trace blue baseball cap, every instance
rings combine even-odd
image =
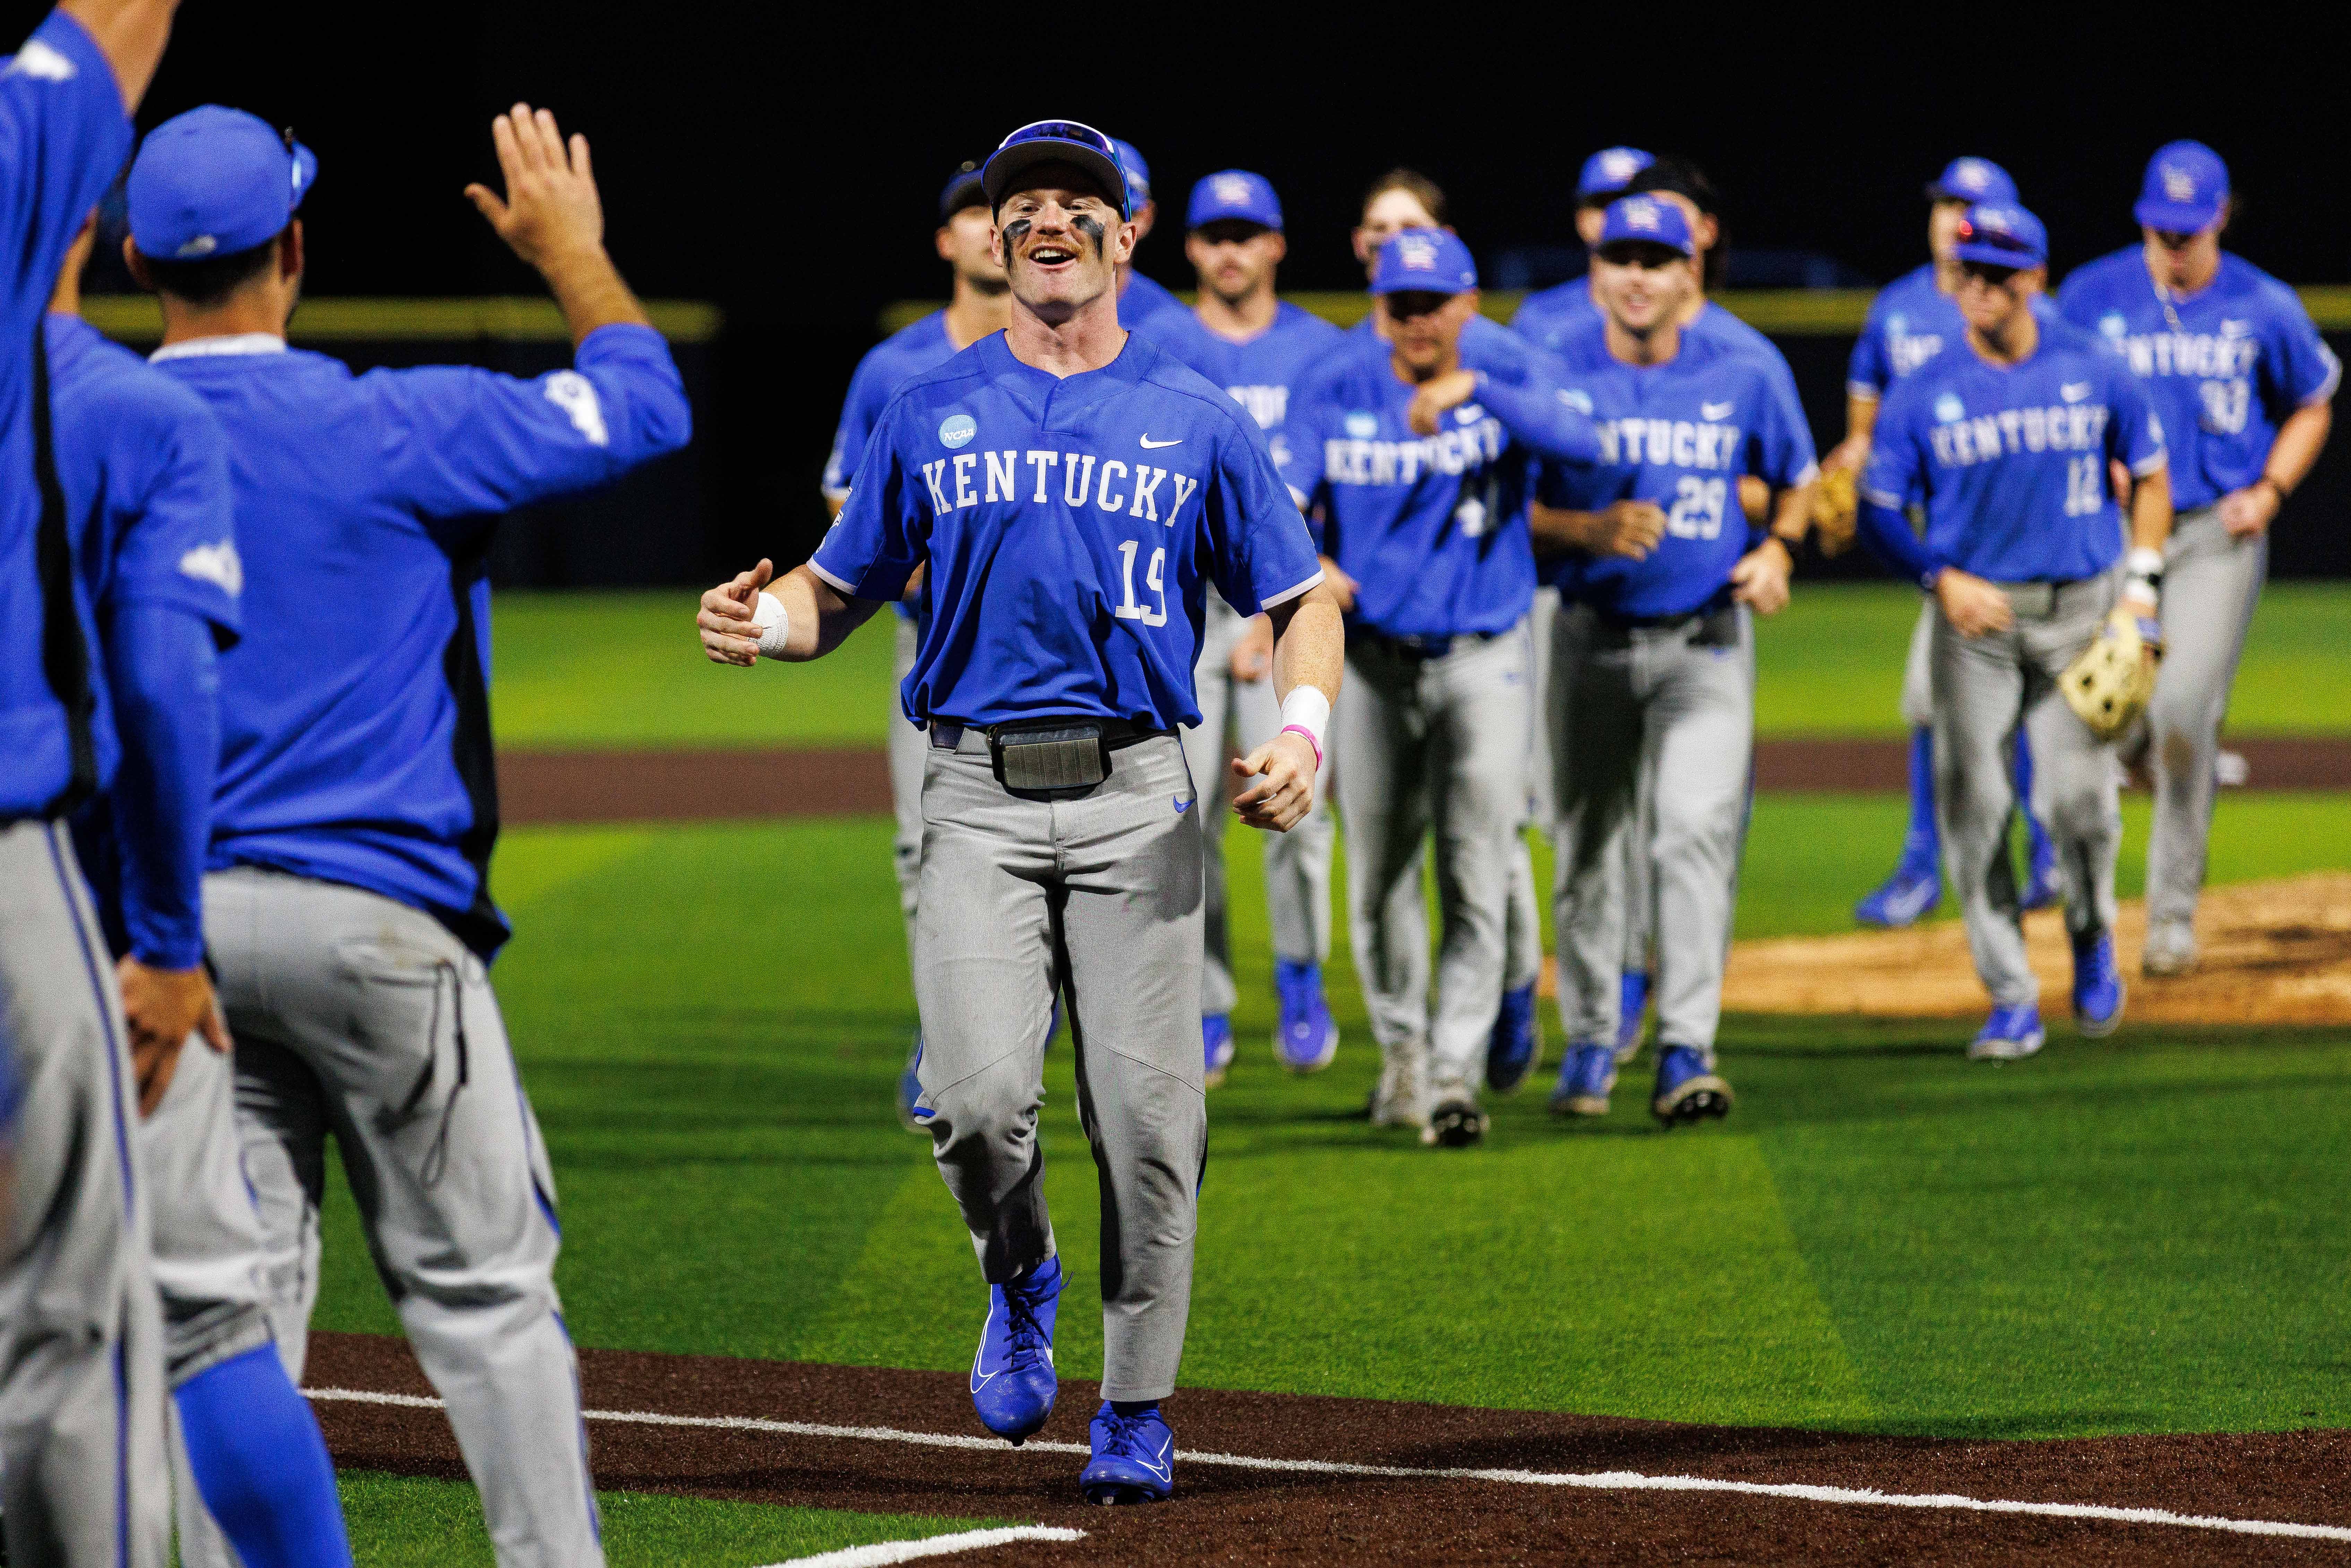
[[[1697,247],[1686,215],[1678,204],[1646,193],[1618,198],[1607,207],[1595,249],[1604,249],[1614,244],[1637,243],[1662,246],[1689,258],[1697,256]]]
[[[939,200],[939,222],[944,225],[966,206],[988,206],[988,199],[981,176],[981,165],[978,162],[967,160],[959,165],[943,187]]]
[[[2226,211],[2231,189],[2225,162],[2210,147],[2196,141],[2178,141],[2158,149],[2147,166],[2140,197],[2133,209],[2136,219],[2148,228],[2177,234],[2195,233],[2218,223]]]
[[[1621,192],[1629,182],[1656,161],[1652,154],[1637,149],[1620,146],[1605,149],[1590,156],[1582,166],[1576,190],[1579,205]]]
[[[1186,218],[1187,227],[1196,228],[1212,222],[1235,221],[1255,224],[1279,232],[1283,226],[1282,212],[1276,192],[1264,177],[1246,171],[1228,170],[1206,176],[1196,183],[1190,195]]]
[[[164,121],[147,135],[128,175],[126,193],[130,232],[139,252],[160,261],[195,260],[248,250],[267,242],[285,230],[316,177],[318,163],[311,151],[249,112],[207,104]]]
[[[1395,234],[1380,248],[1369,290],[1375,296],[1411,291],[1454,295],[1478,287],[1477,266],[1465,244],[1451,232],[1434,228],[1409,228]]]
[[[1130,217],[1152,198],[1150,169],[1142,153],[1131,143],[1113,137],[1111,141],[1122,171],[1127,194],[1127,211]]]
[[[1094,128],[1072,120],[1041,120],[1020,127],[1007,136],[981,170],[982,185],[991,208],[1000,205],[1015,176],[1035,164],[1056,162],[1072,165],[1099,182],[1101,194],[1117,203],[1122,217],[1131,217],[1134,206],[1129,182],[1120,163],[1113,141]]]
[[[2044,265],[2047,258],[2045,226],[2034,214],[2016,204],[1978,204],[1970,206],[1963,217],[1953,253],[1959,261],[2022,270]]]
[[[1927,185],[1924,192],[1928,201],[1949,201],[2013,206],[2019,203],[2019,193],[2011,176],[1999,164],[1979,157],[1964,156],[1953,160],[1936,180]]]

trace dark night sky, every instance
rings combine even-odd
[[[946,170],[1024,120],[1055,113],[1086,119],[1140,145],[1169,205],[1204,172],[1239,164],[1269,174],[1289,209],[1293,287],[1353,287],[1344,235],[1363,182],[1397,162],[1424,168],[1451,192],[1458,225],[1478,252],[1563,237],[1573,170],[1591,149],[1619,141],[1686,152],[1707,167],[1727,196],[1733,243],[1818,249],[1880,279],[1924,259],[1919,184],[1957,152],[2004,162],[2051,229],[2058,270],[2132,238],[2128,207],[2147,152],[2176,135],[2208,139],[2230,159],[2249,210],[2231,243],[2262,265],[2298,283],[2351,277],[2351,183],[2335,51],[2271,7],[2240,43],[2105,7],[1938,7],[1942,27],[1777,8],[1555,11],[1538,24],[1490,8],[1335,9],[1314,17],[1262,6],[1129,8],[748,5],[706,0],[657,6],[423,4],[364,8],[365,31],[320,23],[325,8],[275,0],[190,0],[141,124],[205,100],[229,101],[295,128],[323,160],[308,208],[314,294],[527,292],[535,281],[495,245],[458,192],[492,171],[486,119],[517,94],[549,105],[594,141],[615,256],[643,294],[715,298],[732,324],[703,430],[716,447],[720,494],[804,528],[841,390],[882,301],[944,291],[927,241]],[[1144,268],[1176,285],[1184,270],[1173,225],[1144,247]],[[16,37],[38,14],[17,5]]]

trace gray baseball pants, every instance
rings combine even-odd
[[[1709,646],[1704,620],[1630,628],[1607,623],[1585,606],[1563,610],[1554,632],[1550,696],[1558,809],[1555,924],[1560,949],[1562,1013],[1572,1042],[1611,1044],[1618,1025],[1627,926],[1634,906],[1626,863],[1640,838],[1643,798],[1652,809],[1646,854],[1655,907],[1656,968],[1654,988],[1660,1046],[1689,1046],[1712,1064],[1752,763],[1754,671],[1745,610],[1730,611],[1731,638]]]
[[[2111,928],[2116,916],[2115,871],[2121,833],[2117,763],[2067,706],[2057,679],[2096,635],[2116,595],[2112,577],[2062,583],[2001,583],[2016,614],[2010,631],[1968,639],[1938,615],[1932,650],[1936,808],[1948,878],[1958,893],[1974,965],[1996,1005],[2037,1002],[2040,988],[2028,962],[2020,921],[2020,900],[2008,846],[2011,818],[2017,806],[2012,774],[2014,738],[2022,726],[2033,752],[2032,808],[2055,846],[2069,931],[2076,936]]]
[[[0,1034],[20,1096],[13,1126],[14,1191],[0,1274],[0,1495],[10,1563],[44,1568],[99,1564],[160,1568],[168,1561],[171,1511],[161,1322],[151,1268],[146,1182],[134,1152],[136,1105],[115,971],[63,824],[22,820],[0,827]]]
[[[551,1278],[559,1241],[549,1164],[483,962],[429,915],[346,884],[241,867],[205,879],[206,937],[236,1048],[236,1093],[245,1161],[261,1221],[269,1316],[286,1366],[299,1380],[317,1292],[326,1139],[333,1137],[366,1228],[373,1260],[426,1374],[441,1395],[482,1503],[500,1568],[593,1568],[604,1561],[588,1469],[576,1362]]]
[[[1515,992],[1540,979],[1542,953],[1540,899],[1526,828],[1546,829],[1552,816],[1551,749],[1543,724],[1529,724],[1526,817],[1515,834],[1510,860],[1505,933],[1504,990]],[[1531,650],[1529,678],[1531,715],[1540,716],[1546,711],[1549,664],[1539,653],[1548,647],[1561,600],[1556,588],[1537,586],[1528,621]]]
[[[1244,756],[1280,732],[1280,706],[1270,677],[1246,683],[1232,676],[1230,654],[1249,623],[1211,589],[1207,595],[1201,649],[1195,668],[1195,691],[1202,716],[1199,725],[1180,731],[1187,768],[1201,789],[1207,896],[1204,917],[1203,1012],[1228,1014],[1238,1003],[1238,989],[1231,971],[1224,839],[1230,806],[1226,765],[1228,721]],[[1324,765],[1317,779],[1317,799],[1309,817],[1288,833],[1264,833],[1266,886],[1274,951],[1280,959],[1321,964],[1328,958],[1331,940],[1330,883],[1336,828],[1328,806],[1330,742],[1326,736]]]
[[[1511,845],[1526,813],[1527,731],[1531,724],[1528,632],[1523,621],[1506,632],[1484,639],[1459,639],[1441,656],[1421,656],[1360,632],[1351,636],[1335,725],[1336,779],[1347,849],[1351,935],[1374,1037],[1385,1054],[1427,1051],[1433,1085],[1476,1082],[1498,1013],[1504,982]],[[1424,839],[1433,833],[1442,934],[1436,968],[1437,999],[1432,1011],[1430,944],[1422,869]]]
[[[898,695],[915,662],[919,643],[916,622],[893,610],[890,612],[895,623],[887,754],[894,815],[893,862],[908,947],[912,954],[919,886],[922,846],[921,789],[929,744],[926,735],[906,718]]]
[[[1057,987],[1065,996],[1078,1065],[1078,1111],[1096,1164],[1102,1208],[1102,1397],[1122,1400],[1160,1399],[1174,1392],[1188,1315],[1198,1186],[1205,1160],[1207,1119],[1200,1029],[1204,887],[1201,813],[1206,808],[1174,736],[1148,737],[1113,751],[1110,777],[1084,795],[1058,800],[1010,794],[993,778],[985,735],[972,729],[930,754],[924,786],[923,886],[917,918],[915,986],[925,1042],[918,1071],[938,1167],[960,1208],[987,1281],[1005,1283],[1055,1253],[1037,1133],[1046,1025]]]
[[[2166,646],[2147,717],[2156,801],[2146,870],[2149,925],[2192,923],[2206,873],[2209,834],[2216,794],[2215,767],[2221,721],[2266,571],[2267,532],[2243,538],[2231,537],[2212,507],[2180,515],[2167,543],[2161,613]]]

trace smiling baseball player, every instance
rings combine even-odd
[[[2116,616],[2155,645],[2163,545],[2172,520],[2163,430],[2143,383],[2094,340],[2062,321],[2042,322],[2031,303],[2045,281],[2046,237],[2040,221],[2020,206],[1979,204],[1969,208],[1956,238],[1966,339],[1892,389],[1876,421],[1859,521],[1872,547],[1938,602],[1932,656],[1937,807],[1947,863],[1960,901],[1973,961],[1994,1006],[1968,1054],[1980,1060],[2029,1056],[2043,1044],[2037,981],[2027,961],[2008,836],[2014,803],[2010,741],[2021,727],[2032,737],[2036,805],[2055,842],[2074,960],[2073,1010],[2084,1035],[2100,1037],[2118,1027],[2126,996],[2114,956],[2115,869],[2121,832],[2115,758],[2061,695],[2057,680]],[[2116,462],[2137,477],[2128,519],[2132,544],[2118,602],[2115,564],[2123,552],[2123,521],[2108,479]],[[1915,503],[1926,510],[1925,538],[1913,533],[1904,510]]]
[[[2057,302],[2069,321],[2097,333],[2144,381],[2164,423],[2178,521],[2164,544],[2163,658],[2147,716],[2148,758],[2157,790],[2147,870],[2148,925],[2142,964],[2148,976],[2183,975],[2197,962],[2194,917],[2206,867],[2220,723],[2265,572],[2269,530],[2282,503],[2302,483],[2327,441],[2340,368],[2293,289],[2219,246],[2231,206],[2227,166],[2210,148],[2191,141],[2163,146],[2150,161],[2136,211],[2143,242],[2084,266],[2067,278]]]
[[[1240,613],[1271,615],[1284,729],[1237,765],[1235,808],[1251,824],[1286,831],[1306,815],[1341,666],[1341,629],[1309,537],[1255,423],[1226,393],[1120,326],[1116,271],[1135,243],[1126,184],[1110,139],[1077,122],[1049,120],[1013,131],[983,171],[1015,303],[1009,329],[902,388],[877,429],[840,517],[810,562],[770,584],[768,562],[704,595],[697,625],[714,662],[820,657],[926,566],[930,611],[904,703],[930,734],[915,979],[925,1039],[917,1112],[930,1123],[938,1166],[971,1234],[990,1299],[969,1385],[982,1423],[1017,1444],[1044,1424],[1058,1389],[1051,1345],[1062,1276],[1044,1195],[1039,1140],[1043,1027],[1060,988],[1078,1052],[1081,1115],[1101,1176],[1104,1366],[1081,1490],[1096,1502],[1161,1500],[1173,1492],[1173,1436],[1163,1412],[1182,1357],[1206,1133],[1200,1016],[1204,894],[1198,786],[1174,731],[1200,718],[1192,690],[1208,579]]]

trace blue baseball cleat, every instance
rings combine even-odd
[[[1550,1099],[1550,1109],[1557,1115],[1604,1116],[1609,1109],[1609,1096],[1616,1078],[1615,1056],[1610,1047],[1586,1042],[1570,1046],[1564,1056],[1556,1086]]]
[[[1228,1014],[1208,1014],[1202,1018],[1202,1028],[1204,1045],[1204,1081],[1207,1087],[1213,1088],[1221,1085],[1235,1054],[1236,1047]]]
[[[1052,1335],[1063,1276],[1057,1256],[1047,1259],[1011,1282],[992,1287],[990,1309],[969,1377],[974,1406],[986,1427],[1018,1446],[1042,1427],[1051,1411],[1058,1385],[1052,1354]]]
[[[2102,931],[2091,936],[2072,937],[2074,957],[2073,1006],[2079,1031],[2085,1038],[2099,1039],[2111,1035],[2119,1025],[2126,992],[2115,956],[2112,933]]]
[[[1646,971],[1627,969],[1622,972],[1620,982],[1620,1017],[1614,1050],[1614,1061],[1620,1065],[1631,1061],[1638,1055],[1642,1040],[1651,978]]]
[[[1995,1006],[1986,1025],[1967,1050],[1970,1060],[2014,1060],[2030,1056],[2039,1051],[2045,1039],[2036,1003]]]
[[[1088,1501],[1102,1505],[1143,1503],[1165,1500],[1173,1492],[1173,1435],[1156,1403],[1131,1415],[1121,1415],[1106,1401],[1091,1422],[1092,1458],[1081,1474],[1080,1485]]]
[[[1932,862],[1918,862],[1906,857],[1885,884],[1855,905],[1855,919],[1861,925],[1895,930],[1910,926],[1934,910],[1939,903],[1941,891],[1938,873]]]
[[[917,1104],[922,1091],[918,1072],[923,1049],[922,1035],[917,1029],[910,1056],[898,1079],[896,1097],[897,1114],[904,1127],[910,1132],[927,1133],[931,1111]]]
[[[1280,1005],[1280,1019],[1275,1040],[1276,1053],[1284,1067],[1300,1073],[1317,1071],[1331,1064],[1339,1044],[1339,1030],[1325,998],[1319,964],[1276,958],[1276,981]]]
[[[1667,1127],[1708,1117],[1726,1117],[1734,1099],[1729,1086],[1707,1065],[1703,1054],[1692,1047],[1660,1043],[1651,1110]]]
[[[2025,911],[2035,911],[2058,905],[2064,899],[2063,887],[2058,878],[2056,855],[2053,844],[2035,830],[2027,883],[2021,895],[2021,907]]]
[[[1536,1066],[1541,1051],[1541,1031],[1533,982],[1504,993],[1489,1043],[1486,1064],[1486,1084],[1497,1093],[1515,1092]]]

